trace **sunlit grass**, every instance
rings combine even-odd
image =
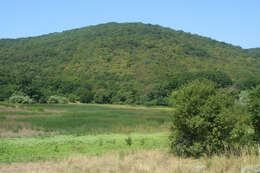
[[[47,137],[42,136],[26,138],[5,138],[0,141],[0,162],[20,162],[42,160],[58,158],[62,158],[66,156],[82,154],[93,155],[101,155],[108,151],[114,150],[137,149],[164,149],[168,147],[168,142],[167,133],[142,134],[138,134],[128,134],[90,135],[82,136],[60,135],[56,135]],[[131,145],[127,144],[126,139],[131,137],[132,143]]]

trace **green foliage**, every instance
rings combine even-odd
[[[92,102],[94,97],[94,93],[93,92],[92,93],[90,89],[82,88],[78,88],[77,92],[76,90],[76,95],[78,95],[74,97],[77,97],[73,99],[76,100],[77,100],[81,102],[82,103],[88,103]]]
[[[68,97],[69,102],[74,103],[78,102],[79,101],[79,97],[77,95],[73,94],[69,94]],[[84,103],[83,101],[82,103]]]
[[[248,75],[246,79],[239,81],[236,85],[242,90],[246,90],[254,88],[259,85],[260,85],[260,82],[259,75],[255,75],[251,76],[253,75]]]
[[[251,114],[251,121],[255,131],[257,141],[258,139],[259,141],[260,133],[260,85],[255,88],[252,89],[249,93],[249,102],[248,107],[249,111]]]
[[[218,87],[227,87],[233,83],[244,85],[242,81],[247,81],[249,75],[258,77],[260,74],[260,59],[256,57],[251,53],[241,48],[207,38],[155,25],[138,23],[109,23],[105,24],[45,35],[44,36],[16,39],[0,39],[0,100],[5,100],[9,98],[14,91],[21,91],[37,102],[46,103],[49,97],[55,95],[67,96],[72,102],[93,103],[141,104],[152,105],[168,105],[168,97],[172,91],[191,81],[200,78],[205,78],[216,82]]]
[[[244,106],[247,106],[250,100],[249,99],[249,92],[245,90],[243,91],[241,91],[239,95],[238,102],[237,103]]]
[[[255,56],[260,57],[260,48],[250,48],[252,49],[247,49],[247,51],[251,53]]]
[[[33,102],[33,100],[28,96],[21,92],[16,92],[9,98],[9,102],[12,103],[27,104],[32,104]]]
[[[169,76],[169,80],[168,81],[155,86],[149,94],[148,92],[145,103],[147,105],[169,105],[169,102],[168,97],[171,93],[174,89],[175,90],[192,81],[200,79],[207,79],[211,81],[216,83],[216,87],[219,88],[225,88],[230,86],[233,84],[232,80],[226,73],[219,71],[214,71],[210,71],[187,72],[179,73],[172,75],[174,76]]]
[[[96,103],[103,104],[101,103],[106,104],[111,103],[111,93],[110,93],[107,91],[103,89],[99,89],[99,90],[95,92],[97,93],[95,93],[93,101]]]
[[[196,80],[184,86],[178,90],[173,92],[171,98],[171,102],[176,109],[173,114],[172,119],[171,134],[170,139],[172,152],[178,155],[185,156],[191,156],[198,157],[204,155],[204,154],[209,155],[223,151],[227,147],[232,146],[233,138],[232,134],[234,130],[237,121],[232,112],[233,98],[222,92],[217,90],[215,84],[207,80]]]
[[[45,137],[41,136],[21,138],[3,139],[1,137],[0,144],[0,163],[27,162],[43,160],[52,159],[63,159],[69,156],[74,156],[80,154],[88,155],[92,156],[101,155],[109,151],[115,152],[116,150],[123,151],[127,152],[129,149],[129,145],[126,145],[125,140],[128,136],[125,134],[100,134],[98,135],[75,136],[71,135],[61,135],[47,136]],[[132,134],[132,139],[137,142],[131,144],[131,148],[136,150],[139,149],[151,150],[152,149],[164,149],[168,146],[167,141],[168,143],[167,137],[162,133],[153,133],[149,134]],[[140,145],[140,140],[145,137],[147,139],[145,145]],[[116,139],[116,142],[113,140],[110,139]]]
[[[131,146],[133,142],[132,143],[132,139],[129,135],[128,138],[125,139],[126,144],[129,146]]]
[[[173,89],[177,89],[181,87],[183,85],[191,82],[192,81],[199,79],[207,79],[211,81],[216,83],[216,87],[219,88],[225,88],[232,85],[232,79],[224,72],[218,71],[214,71],[210,70],[210,71],[189,72],[182,73],[176,74],[170,78],[169,87]]]
[[[47,102],[49,104],[67,104],[69,101],[66,97],[58,96],[50,96]]]

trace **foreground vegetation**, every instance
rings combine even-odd
[[[173,92],[171,98],[172,105],[176,108],[172,115],[171,136],[170,134],[171,151],[179,156],[191,157],[200,157],[204,155],[210,156],[222,153],[226,151],[230,151],[232,152],[237,150],[237,155],[241,151],[236,149],[246,147],[257,154],[259,154],[258,148],[254,149],[259,143],[259,138],[260,132],[259,128],[260,116],[260,86],[249,91],[246,103],[239,103],[237,99],[231,94],[222,89],[217,89],[216,84],[208,80],[202,79],[200,80],[196,80],[183,86],[178,90]]]
[[[151,150],[156,149],[167,149],[168,145],[168,133],[160,133],[140,134],[132,133],[128,134],[89,135],[81,136],[61,135],[57,135],[46,137],[40,136],[36,137],[22,138],[11,138],[1,139],[0,144],[0,163],[24,162],[59,158],[59,159],[73,155],[102,155],[107,152],[113,150],[117,152],[128,150],[143,149],[147,149]]]
[[[0,162],[11,162],[32,161],[59,158],[59,159],[73,155],[79,154],[100,155],[108,151],[114,150],[118,151],[128,149],[165,149],[168,145],[168,132],[169,113],[172,109],[162,107],[152,108],[148,108],[140,106],[101,105],[87,105],[83,104],[63,105],[26,105],[1,103],[0,110],[0,135],[2,136],[0,142]]]
[[[259,154],[260,86],[236,93],[232,92],[209,79],[200,78],[188,83],[184,83],[168,97],[171,107],[153,107],[118,105],[76,104],[56,104],[61,102],[67,103],[66,98],[58,96],[51,97],[49,104],[15,104],[4,102],[0,103],[0,159],[1,167],[7,171],[5,164],[19,162],[30,162],[47,161],[52,164],[56,161],[57,167],[62,159],[73,158],[83,157],[87,160],[91,157],[97,159],[98,164],[102,164],[102,158],[111,157],[122,159],[122,163],[126,157],[132,158],[129,152],[137,156],[145,151],[155,153],[165,162],[177,160],[175,157],[189,161],[195,158],[196,166],[187,167],[184,165],[167,167],[175,171],[183,172],[182,168],[203,172],[231,171],[235,172],[244,166],[235,164],[231,166],[226,165],[219,168],[211,166],[211,162],[219,163],[214,159],[224,160],[232,164],[232,160],[241,163],[242,159],[246,163],[256,163],[259,159]],[[13,95],[10,99],[26,101],[31,98],[25,96]],[[161,171],[167,171],[162,168],[158,169],[147,167],[146,170]],[[116,169],[126,169],[124,166],[120,167],[115,163]],[[160,153],[168,154],[167,158],[162,158]],[[206,162],[201,159],[205,158],[211,161]],[[198,160],[203,164],[197,166]],[[83,167],[82,169],[86,170],[90,167]],[[99,171],[95,168],[90,171]],[[168,155],[169,150],[173,155]]]
[[[169,148],[175,148],[169,141],[169,127],[172,125],[170,119],[172,112],[178,112],[178,107],[173,108],[165,107],[143,107],[145,106],[78,104],[56,105],[52,104],[48,105],[31,105],[11,104],[2,102],[0,108],[0,130],[1,134],[0,143],[0,172],[35,172],[147,172],[174,172],[183,173],[188,171],[196,173],[205,172],[232,172],[237,173],[251,165],[255,165],[260,162],[258,145],[253,148],[239,147],[235,150],[225,150],[218,154],[214,154],[209,157],[205,155],[196,159],[190,158],[178,157],[169,152]],[[251,114],[242,106],[238,106],[236,110],[241,116],[237,117],[240,122],[247,122]],[[246,127],[250,127],[249,123]],[[199,123],[199,121],[193,123]]]
[[[259,164],[260,160],[260,157],[256,155],[250,155],[249,153],[245,152],[239,156],[235,155],[225,155],[210,157],[212,158],[204,157],[200,158],[200,159],[184,158],[175,157],[164,150],[159,151],[157,150],[129,150],[109,152],[101,156],[89,156],[83,155],[73,156],[60,160],[45,161],[25,163],[16,163],[5,165],[0,165],[0,172],[9,173],[17,172],[24,173],[32,173],[36,172],[41,173],[65,173],[63,172],[71,173],[80,173],[84,172],[95,173],[107,172],[124,173],[200,173],[247,173],[250,171],[259,170],[259,168],[252,170],[253,166]]]

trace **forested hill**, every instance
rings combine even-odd
[[[221,78],[229,84],[228,78],[232,79],[234,84],[239,85],[250,77],[260,76],[260,60],[257,56],[239,47],[234,46],[208,38],[166,28],[156,25],[137,23],[108,23],[95,26],[91,26],[72,30],[35,37],[15,39],[1,39],[0,42],[0,100],[7,99],[14,91],[21,91],[38,101],[45,102],[48,97],[52,95],[62,95],[74,100],[79,100],[83,102],[110,103],[135,103],[139,104],[148,103],[157,104],[163,101],[166,96],[183,81],[200,76],[211,76],[211,78],[216,78],[216,76],[225,76]]]
[[[247,49],[247,51],[259,57],[260,57],[260,48],[250,48],[252,49]]]

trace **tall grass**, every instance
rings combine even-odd
[[[168,120],[169,112],[166,108],[166,110],[155,108],[148,109],[142,108],[134,109],[134,107],[125,107],[115,106],[109,107],[109,105],[104,106],[96,105],[89,105],[83,104],[81,105],[32,105],[21,111],[21,110],[14,112],[0,112],[0,116],[2,120],[2,122],[7,123],[11,121],[26,123],[30,124],[33,130],[41,129],[43,131],[50,132],[50,131],[62,134],[69,134],[80,135],[89,134],[112,133],[120,133],[143,132],[154,132],[167,131],[168,125],[167,126]],[[17,118],[11,118],[14,114]],[[23,118],[19,118],[20,114]]]
[[[242,169],[250,165],[255,165],[260,163],[260,157],[256,155],[251,155],[245,152],[239,157],[235,155],[231,155],[228,157],[224,155],[208,158],[194,159],[188,158],[188,159],[176,157],[167,153],[167,151],[149,150],[119,150],[121,151],[106,153],[105,155],[93,156],[73,156],[62,160],[56,161],[35,162],[27,163],[17,163],[9,165],[0,165],[0,172],[10,173],[13,172],[28,173],[32,172],[45,173],[50,172],[54,173],[63,172],[87,172],[91,173],[110,172],[137,173],[240,173]]]

